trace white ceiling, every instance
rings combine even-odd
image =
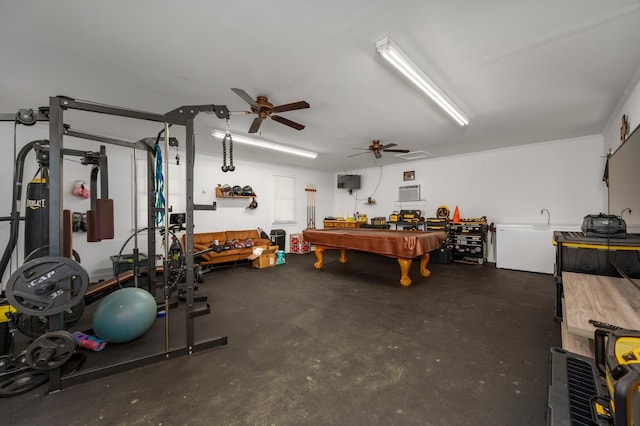
[[[47,105],[49,96],[60,95],[162,114],[182,105],[206,104],[227,105],[231,111],[247,110],[247,104],[229,89],[237,86],[253,96],[265,94],[274,105],[306,100],[311,108],[280,114],[307,126],[300,132],[269,119],[262,124],[259,135],[265,139],[320,153],[315,160],[234,144],[234,158],[280,163],[331,171],[339,171],[405,162],[389,153],[376,161],[371,153],[348,158],[375,139],[411,150],[424,150],[438,157],[602,133],[622,100],[640,76],[640,0],[435,1],[329,0],[313,3],[296,0],[244,1],[170,0],[48,1],[4,1],[0,7],[0,113],[11,113],[23,108]],[[387,34],[470,116],[470,125],[461,128],[378,56],[374,42]],[[159,129],[132,124],[110,125],[82,116],[70,124],[79,129],[132,140],[155,135]],[[221,153],[220,143],[208,136],[214,127],[225,129],[224,121],[203,113],[198,117],[196,129],[197,149]],[[233,133],[246,135],[254,115],[232,114],[230,126]]]

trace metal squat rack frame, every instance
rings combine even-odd
[[[66,110],[75,110],[155,122],[164,124],[166,145],[169,140],[168,128],[172,125],[185,126],[186,170],[186,233],[185,261],[186,297],[186,342],[184,346],[171,349],[169,343],[168,322],[165,322],[165,348],[162,352],[131,359],[124,362],[78,371],[62,377],[60,367],[49,371],[49,393],[59,391],[65,385],[71,385],[125,371],[164,360],[171,357],[189,355],[196,351],[227,345],[227,336],[215,337],[196,342],[194,318],[208,312],[208,308],[194,308],[194,297],[193,214],[194,210],[215,210],[215,205],[198,205],[193,202],[195,145],[194,119],[201,112],[214,113],[219,119],[228,119],[229,109],[223,105],[203,105],[183,106],[163,114],[159,114],[82,101],[63,96],[49,97],[49,114],[34,113],[35,120],[49,121],[49,256],[61,256],[63,252],[63,238],[62,189],[64,145],[63,140],[65,135],[126,147],[147,150],[147,213],[148,229],[154,229],[156,208],[153,195],[155,190],[155,176],[153,138],[147,138],[134,143],[69,129],[64,123],[64,115]],[[155,232],[148,232],[148,259],[154,259],[156,242]],[[50,330],[62,330],[62,314],[49,316]],[[168,303],[168,261],[165,256],[164,272],[165,302]],[[149,281],[154,284],[156,277],[155,264],[148,267]],[[14,121],[15,115],[0,114],[0,121]]]

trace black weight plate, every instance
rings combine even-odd
[[[204,273],[201,265],[195,265],[194,268],[194,282],[200,283],[204,283]]]
[[[11,368],[13,364],[13,360],[11,356],[9,355],[4,355],[0,356],[0,374],[4,374],[5,373]]]
[[[31,260],[45,256],[48,256],[49,252],[49,246],[45,245],[34,250],[24,259],[24,263],[25,263]],[[73,258],[76,262],[81,263],[81,259],[78,252],[76,250],[72,250]]]
[[[51,315],[60,313],[80,303],[89,285],[89,278],[87,273],[76,261],[63,257],[51,257],[47,256],[29,261],[23,265],[10,277],[5,290],[6,296],[10,303],[20,312],[36,316]]]
[[[14,366],[16,369],[28,367],[28,365],[26,359],[26,351],[23,351],[15,358],[13,362]]]
[[[48,381],[48,372],[32,370],[15,375],[1,382],[0,383],[0,398],[15,396],[25,393],[43,384]]]
[[[42,335],[47,332],[48,326],[48,321],[47,317],[39,316],[41,317],[24,314],[19,314],[18,319],[16,323],[17,329],[23,334],[30,338],[34,339]]]
[[[18,330],[25,335],[33,339],[38,338],[49,330],[48,323],[49,325],[48,317],[44,316],[33,316],[25,314],[18,314],[18,319],[16,323]],[[84,297],[80,303],[64,311],[63,316],[63,329],[68,330],[80,320],[84,312],[85,306]]]
[[[66,363],[75,351],[76,344],[75,339],[71,333],[61,330],[56,330],[45,333],[30,344],[25,353],[27,364],[31,367],[37,370],[49,370],[57,368]]]

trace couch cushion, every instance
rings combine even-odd
[[[256,240],[260,238],[257,230],[227,230],[226,233],[226,237],[228,240],[232,240],[236,239],[240,241],[243,241],[248,238],[251,238],[252,240]]]
[[[195,233],[193,237],[194,241],[194,245],[205,245],[208,247],[211,242],[218,239],[219,244],[222,244],[228,239],[225,232],[209,232],[207,233]]]

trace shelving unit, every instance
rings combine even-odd
[[[220,187],[216,187],[215,189],[215,193],[217,198],[241,199],[251,199],[256,197],[256,195],[254,192],[252,195],[248,196],[231,195],[227,195],[223,194]]]
[[[447,238],[441,247],[431,252],[431,263],[443,263],[445,264],[453,262],[453,249],[455,242],[455,237],[450,228],[450,222],[448,218],[426,218],[426,231],[442,231],[447,234]]]
[[[486,261],[486,245],[487,225],[486,221],[464,221],[450,224],[450,230],[453,242],[453,260],[465,263],[470,262],[482,264]]]
[[[360,228],[364,224],[366,224],[366,221],[357,221],[335,220],[329,220],[325,219],[323,222],[324,228]]]

